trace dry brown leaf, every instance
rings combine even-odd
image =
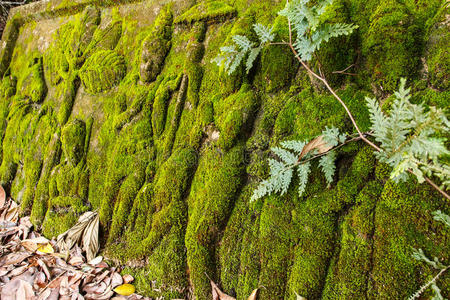
[[[30,256],[31,255],[27,252],[15,252],[17,253],[13,253],[7,254],[7,255],[0,258],[0,266],[5,266],[13,264],[18,264]]]
[[[73,266],[78,266],[82,264],[83,264],[84,260],[82,256],[73,256],[69,259],[68,263]]]
[[[123,279],[124,283],[129,283],[134,281],[134,277],[133,276],[129,274],[125,274],[124,276],[123,274]]]
[[[124,283],[121,275],[120,274],[115,272],[116,273],[113,273],[111,277],[111,281],[110,285],[114,288],[117,286],[122,285]]]
[[[259,289],[257,288],[253,290],[251,294],[248,298],[247,300],[256,300],[258,295]]]
[[[2,288],[0,296],[0,299],[5,300],[15,300],[16,298],[15,296],[17,291],[20,286],[20,279],[13,279],[4,285]]]
[[[6,212],[5,217],[4,215],[4,220],[9,221],[16,223],[17,223],[18,219],[19,211],[19,207],[14,201],[10,201],[10,205]]]
[[[83,239],[82,237],[83,244],[83,248],[86,252],[86,256],[88,261],[90,261],[95,258],[97,253],[99,249],[99,240],[98,242],[99,234],[99,217],[97,213],[90,221],[83,233]]]
[[[46,264],[40,259],[37,260],[38,265],[42,268],[42,270],[49,280],[51,279],[51,276]]]
[[[332,149],[332,146],[330,146],[323,140],[323,136],[321,135],[314,139],[304,146],[300,155],[298,159],[299,161],[307,154],[313,150],[317,149],[318,150],[318,154],[324,153]]]
[[[5,205],[6,199],[6,193],[3,187],[2,186],[1,184],[0,186],[0,210]]]
[[[48,300],[52,291],[51,289],[47,289],[43,291],[39,294],[39,295],[37,299],[38,300]]]
[[[211,283],[213,298],[213,300],[236,300],[235,298],[228,295],[222,292],[215,283],[212,280],[210,281]]]
[[[44,272],[39,272],[36,276],[33,285],[38,287],[40,289],[45,287],[46,285],[46,274],[45,276]]]
[[[26,265],[25,265],[18,267],[15,268],[9,272],[8,276],[11,277],[19,276],[20,275],[26,271],[29,266],[28,265],[27,263]]]
[[[31,252],[35,252],[41,246],[49,243],[49,240],[44,237],[40,236],[42,237],[38,237],[30,239],[26,239],[21,241],[21,245],[27,250]]]
[[[87,263],[90,265],[95,266],[101,263],[103,259],[103,257],[102,256],[98,256],[96,257]]]
[[[26,282],[27,281],[20,280],[20,284],[18,289],[16,293],[16,299],[30,300],[34,300],[35,294],[32,287],[30,283]]]

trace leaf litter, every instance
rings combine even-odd
[[[0,185],[0,299],[5,300],[105,300],[109,299],[134,300],[152,300],[134,293],[135,289],[131,282],[135,279],[130,275],[120,275],[120,269],[108,266],[101,256],[96,256],[99,249],[98,234],[99,222],[97,212],[87,212],[80,217],[77,224],[54,240],[49,240],[33,230],[29,217],[19,218],[19,207],[11,198],[7,197],[4,190]],[[116,293],[115,289],[121,291],[126,287],[126,295]]]

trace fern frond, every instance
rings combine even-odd
[[[253,65],[254,62],[259,54],[261,50],[261,47],[259,47],[251,49],[247,59],[246,66],[246,73],[248,74]]]
[[[269,29],[269,28],[259,23],[255,23],[257,24],[253,24],[253,26],[255,33],[256,33],[261,44],[265,44],[266,43],[271,42],[274,40],[275,36],[272,32],[272,28]]]
[[[334,147],[339,144],[339,129],[338,129],[335,127],[328,128],[327,125],[325,129],[325,130],[322,131],[322,135],[324,140],[329,146]]]
[[[439,210],[432,212],[432,214],[434,219],[438,221],[443,222],[446,226],[450,228],[450,216],[449,216],[441,211]]]
[[[297,172],[299,179],[298,190],[299,196],[302,196],[305,190],[306,190],[306,186],[308,181],[308,176],[310,172],[310,168],[311,168],[310,162],[305,162],[307,163],[301,164],[297,167]]]
[[[287,149],[290,150],[294,151],[297,155],[300,155],[303,149],[306,144],[306,142],[292,140],[290,141],[285,141],[281,142],[281,146],[282,146]]]
[[[430,260],[424,253],[422,249],[417,249],[413,248],[413,255],[412,253],[413,258],[419,261],[422,261],[426,263],[436,269],[442,269],[446,267],[435,257],[434,260]]]
[[[444,300],[444,297],[442,296],[440,288],[437,286],[435,282],[434,281],[431,285],[432,291],[433,289],[434,294],[433,298],[430,300]]]
[[[376,141],[382,144],[389,142],[386,138],[387,134],[387,130],[390,124],[388,118],[382,111],[378,102],[375,98],[366,97],[366,102],[370,115],[370,120],[372,125],[371,128]]]
[[[253,43],[245,36],[239,35],[234,35],[232,38],[233,40],[240,49],[244,52],[245,52],[249,51],[252,47]]]
[[[339,23],[334,24],[323,24],[312,34],[311,38],[313,42],[316,46],[316,49],[320,49],[320,45],[323,41],[328,42],[330,38],[339,36],[343,35],[347,35],[351,34],[354,30],[358,28],[358,25]]]
[[[324,174],[328,184],[329,187],[332,182],[333,182],[333,177],[336,169],[335,164],[336,155],[335,151],[331,151],[326,155],[321,157],[319,161],[319,166],[321,167],[322,171]]]
[[[234,57],[229,66],[227,71],[228,75],[231,75],[237,68],[241,63],[244,58],[246,53],[245,51],[240,51],[242,52],[237,53]]]
[[[292,165],[296,163],[297,161],[297,156],[290,152],[284,149],[278,147],[274,147],[270,149],[272,150],[272,152],[277,155],[280,159],[282,159],[284,163],[288,165]]]

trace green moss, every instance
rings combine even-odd
[[[33,56],[33,57],[29,64],[24,77],[19,79],[17,86],[18,92],[24,97],[29,99],[33,103],[41,103],[44,99],[47,93],[47,88],[44,77],[43,66],[42,61],[42,57],[38,56]]]
[[[248,128],[253,120],[257,102],[256,96],[254,94],[249,85],[243,85],[239,91],[225,99],[214,103],[215,122],[220,132],[220,136],[217,144],[222,148],[226,150],[232,147],[241,134]]]
[[[339,253],[332,262],[329,270],[325,287],[322,295],[327,299],[360,299],[366,297],[367,288],[371,270],[372,240],[374,229],[374,212],[377,199],[382,187],[378,182],[372,180],[359,194],[356,201],[358,205],[350,210],[341,225],[341,235]]]
[[[169,77],[162,82],[155,95],[155,99],[153,103],[152,122],[153,131],[156,136],[160,136],[164,130],[166,121],[167,111],[172,93],[178,88],[182,78],[181,75],[177,77]]]
[[[204,299],[212,296],[209,281],[205,274],[214,279],[214,246],[218,241],[220,231],[225,224],[236,195],[240,188],[244,169],[243,163],[244,155],[244,149],[242,145],[237,145],[228,152],[223,154],[213,147],[207,148],[203,154],[200,160],[198,168],[193,180],[190,193],[188,200],[188,213],[189,217],[186,231],[185,244],[187,248],[187,260],[190,271],[190,279],[194,289],[194,295],[199,298]]]
[[[449,25],[446,22],[448,14],[448,7],[443,6],[442,8],[430,22],[433,22],[429,29],[426,53],[426,63],[428,67],[429,82],[434,87],[443,90],[448,90],[449,86],[450,60],[450,55],[447,48],[450,41]]]
[[[298,209],[293,217],[297,230],[295,240],[297,244],[294,251],[293,264],[291,268],[286,290],[286,296],[290,299],[295,299],[294,291],[306,298],[320,298],[324,280],[327,272],[329,261],[334,252],[335,238],[335,228],[336,216],[333,214],[326,213],[320,208],[330,195],[325,192],[321,195],[314,198],[308,198]]]
[[[446,210],[448,205],[444,204],[436,192],[426,185],[418,185],[410,181],[398,185],[388,180],[381,195],[381,204],[377,206],[375,213],[375,228],[372,279],[369,298],[381,297],[386,298],[405,298],[414,293],[419,287],[418,278],[425,278],[436,274],[434,270],[427,270],[421,276],[418,267],[423,264],[412,258],[411,247],[422,248],[431,257],[437,256],[444,261],[448,261],[447,252],[448,245],[447,238],[448,232],[442,231],[438,232],[431,228],[435,226],[430,213],[439,207]]]
[[[13,53],[15,49],[16,41],[19,35],[19,30],[21,25],[23,21],[19,15],[13,15],[7,23],[4,29],[2,37],[2,42],[5,43],[4,47],[0,53],[0,77],[4,78],[3,77],[9,66]]]
[[[86,89],[90,93],[98,93],[110,89],[122,80],[126,73],[126,67],[124,58],[116,53],[115,51],[109,50],[100,50],[90,57],[87,60],[81,69],[79,75]]]
[[[405,6],[399,3],[395,0],[391,0],[386,2],[380,3],[370,18],[370,26],[367,33],[362,42],[362,52],[367,58],[367,67],[371,74],[372,82],[378,86],[381,90],[388,91],[394,90],[400,77],[413,76],[417,71],[421,51],[420,40],[418,41],[420,34],[420,29],[414,24],[410,13]]]
[[[98,27],[94,33],[92,39],[89,44],[89,45],[85,51],[87,57],[96,51],[101,50],[114,50],[118,42],[121,37],[122,31],[122,20],[115,18],[105,27],[103,28]]]
[[[143,42],[140,63],[140,77],[143,82],[149,82],[154,81],[163,68],[165,59],[171,47],[172,25],[173,17],[170,5],[167,5],[159,14],[153,25],[154,27],[150,35],[147,36]]]
[[[289,85],[290,82],[297,72],[299,64],[289,48],[284,45],[275,45],[264,48],[261,54],[261,63],[260,70],[256,72],[255,82],[260,89],[270,93],[275,92]],[[285,17],[280,16],[275,19],[273,26],[273,32],[281,38],[283,39],[288,37],[288,26]]]
[[[237,13],[236,9],[221,1],[205,1],[198,4],[194,6],[180,16],[175,19],[174,23],[184,23],[188,24],[200,21],[215,21],[226,20],[233,16]]]

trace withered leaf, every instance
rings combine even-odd
[[[5,205],[6,199],[6,193],[3,187],[2,186],[1,184],[0,186],[0,210]]]
[[[297,298],[297,300],[308,300],[306,298],[299,295],[295,292],[294,292]]]
[[[124,283],[129,283],[133,281],[134,281],[134,277],[133,276],[129,274],[125,274],[124,276],[123,274],[123,279]]]
[[[20,280],[20,284],[18,289],[16,293],[16,299],[31,300],[33,300],[35,296],[35,294],[32,287],[30,283],[26,282],[27,281]]]
[[[321,135],[312,140],[307,144],[303,147],[302,151],[299,156],[298,161],[299,161],[306,155],[310,152],[316,149],[318,154],[324,153],[332,149],[332,146],[330,146],[323,140],[323,136]]]
[[[251,294],[248,298],[247,300],[256,300],[258,295],[259,289],[257,288],[253,290]]]
[[[228,295],[222,292],[215,283],[212,280],[210,281],[212,289],[213,300],[236,300],[235,298]]]
[[[15,252],[17,253],[13,253],[7,254],[7,255],[0,258],[0,266],[5,266],[13,264],[18,264],[30,256],[31,255],[27,252]]]
[[[44,237],[40,236],[42,237],[38,237],[30,239],[26,239],[21,241],[21,245],[27,250],[31,252],[36,252],[39,247],[48,243],[50,241]]]
[[[98,214],[89,211],[80,216],[77,223],[71,228],[65,232],[59,235],[57,239],[57,244],[61,251],[68,251],[76,244],[82,239],[83,232],[89,224],[90,220]]]
[[[90,261],[94,259],[99,249],[98,233],[99,231],[99,217],[97,213],[90,221],[88,225],[83,233],[83,248],[86,252],[86,256],[88,261]]]

